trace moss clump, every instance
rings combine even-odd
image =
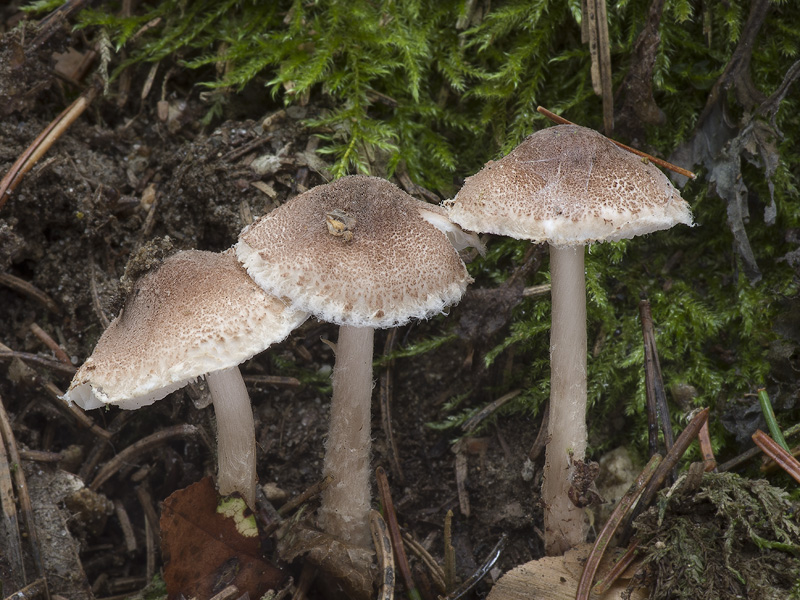
[[[730,473],[704,474],[699,488],[695,491],[681,489],[680,482],[672,494],[663,495],[659,503],[637,519],[635,525],[644,557],[642,569],[651,586],[651,600],[669,599],[708,600],[723,598],[748,598],[752,600],[783,600],[800,597],[797,584],[800,579],[800,522],[797,517],[800,506],[790,501],[785,491],[771,486],[764,480],[745,479]]]

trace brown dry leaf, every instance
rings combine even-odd
[[[248,593],[251,598],[260,598],[271,589],[279,589],[286,574],[263,558],[260,550],[261,542],[257,530],[251,530],[246,538],[237,528],[242,530],[242,521],[217,513],[218,495],[209,477],[204,479],[182,490],[176,491],[165,500],[160,522],[163,554],[165,562],[164,577],[169,598],[185,597],[210,598],[229,585],[235,585],[241,594]]]
[[[278,531],[278,550],[281,558],[290,562],[302,555],[312,564],[338,583],[349,598],[374,598],[374,589],[378,574],[374,553],[371,549],[349,546],[334,537],[299,523],[288,523]]]
[[[568,551],[564,556],[546,557],[518,566],[507,573],[497,582],[489,594],[486,600],[526,600],[532,598],[548,598],[548,600],[574,600],[585,560],[591,547],[588,543]],[[620,579],[602,596],[602,600],[619,600],[629,584],[628,580]],[[631,600],[643,600],[648,595],[644,589],[638,588],[633,590],[630,596]],[[601,566],[601,573],[605,570]]]

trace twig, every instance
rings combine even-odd
[[[686,451],[690,443],[694,440],[703,424],[707,421],[710,408],[704,408],[698,412],[677,438],[674,445],[666,455],[647,485],[638,502],[627,521],[621,537],[623,544],[627,543],[632,531],[632,523],[641,511],[649,505],[658,490],[663,484],[667,476],[675,467],[680,459]]]
[[[49,334],[42,329],[36,322],[30,324],[30,331],[52,351],[57,359],[66,365],[74,367],[68,355]]]
[[[28,282],[20,278],[8,273],[0,273],[0,283],[13,290],[32,299],[57,315],[61,315],[61,309],[55,301],[46,294]]]
[[[392,403],[392,385],[394,366],[394,359],[388,359],[381,374],[380,381],[379,393],[382,426],[386,440],[392,471],[400,485],[405,485],[405,479],[400,465],[399,456],[393,434],[391,407]],[[391,356],[396,338],[396,327],[388,331],[383,353],[385,357]]]
[[[550,406],[548,401],[545,405],[542,415],[541,423],[536,437],[530,451],[529,450],[528,459],[533,462],[537,460],[546,446],[548,438],[547,433],[549,417],[549,410]]]
[[[516,397],[521,393],[521,389],[517,389],[509,392],[486,406],[462,424],[462,430],[467,434],[473,431],[485,419],[509,401]]]
[[[609,138],[612,143],[625,150],[647,159],[657,165],[661,167],[682,175],[691,179],[696,179],[696,175],[692,172],[682,168],[663,160]],[[557,124],[566,124],[575,125],[571,121],[559,116],[540,106],[536,110]]]
[[[732,469],[758,455],[761,453],[761,448],[755,447],[748,450],[728,461],[718,466],[718,470],[724,472]],[[790,438],[800,433],[800,422],[782,432],[785,438]]]
[[[97,425],[92,418],[88,416],[84,410],[74,404],[67,404],[63,399],[63,394],[55,385],[50,382],[45,382],[41,386],[50,399],[56,406],[60,410],[65,411],[76,420],[81,427],[88,429],[95,435],[105,440],[111,439],[112,435],[110,432]]]
[[[240,595],[239,590],[236,585],[231,584],[227,586],[219,592],[210,598],[209,600],[232,600]]]
[[[145,521],[145,539],[147,556],[146,557],[146,576],[148,580],[151,580],[155,572],[156,555],[157,549],[161,546],[160,539],[159,519],[152,501],[152,498],[146,488],[140,485],[135,487],[135,491],[143,512]]]
[[[674,438],[664,388],[649,301],[643,298],[639,305],[642,326],[645,360],[645,373],[648,414],[650,454],[656,454],[658,447],[658,428],[659,422],[664,436],[665,449],[668,453],[674,442]]]
[[[86,90],[66,109],[42,131],[32,143],[18,158],[0,182],[0,208],[1,210],[10,195],[21,181],[23,177],[54,143],[84,111],[91,103],[98,93],[98,87],[92,86]]]
[[[385,470],[381,467],[376,468],[377,487],[385,518],[394,551],[395,561],[398,569],[405,582],[409,597],[413,599],[419,599],[419,594],[417,590],[416,585],[412,577],[399,528],[392,500],[388,481]]]
[[[382,574],[382,580],[377,600],[392,600],[394,595],[395,578],[393,554],[391,541],[386,524],[379,512],[375,510],[371,510],[369,516],[369,523],[375,549],[378,557],[379,567]]]
[[[455,589],[456,575],[455,549],[452,544],[452,529],[453,511],[449,509],[445,516],[444,535],[444,575],[445,591],[448,593]]]
[[[541,285],[531,286],[524,288],[522,292],[522,296],[526,298],[531,298],[543,296],[549,294],[551,290],[551,284],[543,284]]]
[[[403,539],[412,553],[416,555],[426,566],[437,587],[441,593],[446,593],[445,575],[443,569],[423,546],[407,532],[403,532]]]
[[[587,8],[583,18],[588,21],[588,28],[591,62],[591,76],[594,92],[602,98],[604,125],[604,131],[606,135],[612,135],[614,123],[611,71],[610,48],[608,33],[608,22],[606,10],[606,0],[587,0],[584,5]]]
[[[291,600],[300,600],[305,599],[310,588],[317,574],[317,568],[313,566],[310,562],[305,562],[301,571],[296,588]]]
[[[608,547],[614,534],[624,518],[630,511],[644,491],[645,487],[654,476],[662,460],[661,455],[655,454],[650,460],[638,477],[635,482],[620,500],[598,536],[590,553],[586,560],[585,566],[576,593],[576,600],[588,600],[593,579],[604,553]]]
[[[507,536],[504,534],[492,550],[487,558],[481,566],[457,589],[446,596],[441,600],[458,600],[466,595],[491,570],[499,558],[507,542]]]
[[[466,453],[461,443],[458,443],[453,446],[453,450],[456,454],[455,459],[455,472],[457,489],[460,511],[465,517],[469,517],[471,511],[468,491],[466,487],[466,483],[468,472],[468,463]]]
[[[292,512],[301,505],[311,498],[319,494],[331,484],[333,480],[333,477],[329,475],[322,480],[316,483],[294,498],[287,502],[277,510],[278,515],[284,517]]]
[[[121,468],[135,459],[140,454],[144,454],[177,438],[200,437],[208,447],[212,447],[204,432],[198,427],[188,424],[183,424],[168,428],[150,435],[140,440],[126,448],[110,460],[106,464],[97,474],[89,487],[92,491],[96,491],[112,476]]]
[[[0,360],[11,360],[17,358],[24,362],[43,367],[66,375],[73,376],[77,369],[73,366],[68,366],[57,360],[29,353],[10,350],[6,350],[0,349]]]
[[[708,426],[708,422],[705,422],[698,433],[698,439],[702,456],[704,460],[704,471],[715,471],[717,466],[716,459],[713,450]]]
[[[116,515],[123,533],[123,537],[125,541],[126,549],[129,553],[135,552],[137,548],[137,544],[136,539],[130,519],[124,506],[120,500],[116,499],[114,502],[114,507]]]
[[[626,551],[608,571],[601,580],[596,583],[591,591],[598,596],[603,596],[614,583],[630,565],[633,561],[638,551],[639,541],[635,540]]]
[[[287,387],[300,387],[303,383],[295,377],[285,376],[255,375],[246,375],[242,377],[247,384],[263,384]]]
[[[0,509],[2,507],[4,544],[3,551],[4,556],[7,561],[11,576],[10,580],[5,585],[24,585],[27,579],[24,562],[21,537],[19,529],[18,516],[11,475],[12,465],[9,460],[5,444],[0,442]],[[14,468],[19,469],[20,465],[16,464]]]
[[[17,497],[30,544],[31,554],[38,577],[44,581],[44,596],[49,599],[50,595],[48,589],[45,570],[42,559],[37,530],[35,525],[33,509],[25,477],[24,471],[21,467],[21,462],[12,428],[6,412],[2,398],[0,398],[0,431],[11,463],[19,466],[13,470],[13,476]]]
[[[47,591],[46,581],[44,579],[40,578],[22,588],[4,599],[7,600],[35,600],[41,597],[46,597]]]
[[[97,288],[96,275],[96,268],[93,255],[90,251],[88,258],[90,274],[90,290],[93,308],[104,329],[108,328],[111,322],[105,313],[101,304]]]
[[[240,148],[232,150],[219,158],[220,162],[232,162],[252,151],[271,141],[273,134],[271,133],[267,133],[262,136],[250,141]]]
[[[752,437],[753,440],[759,448],[794,479],[800,484],[800,463],[788,452],[778,444],[769,436],[760,430],[757,430]]]

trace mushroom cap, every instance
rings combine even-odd
[[[92,354],[76,373],[64,399],[88,410],[112,403],[126,409],[134,409],[153,403],[206,373],[233,367],[284,338],[307,318],[307,314],[287,308],[286,303],[267,294],[253,282],[238,262],[232,249],[220,254],[191,250],[177,253],[167,258],[158,268],[139,279],[120,314],[104,332]]]
[[[447,203],[450,219],[468,230],[493,233],[560,246],[581,245],[597,241],[616,241],[668,228],[680,223],[692,226],[692,216],[689,207],[665,175],[650,162],[620,148],[596,131],[575,125],[559,125],[541,130],[529,136],[503,159],[488,162],[480,172],[468,178],[454,199]]]
[[[413,318],[427,318],[459,300],[471,280],[462,261],[448,239],[448,235],[437,227],[437,219],[449,224],[443,208],[414,199],[387,180],[355,174],[314,188],[294,198],[261,218],[243,231],[236,247],[237,255],[253,279],[270,293],[291,299],[293,307],[313,314],[323,320],[341,325],[382,328],[400,325]]]

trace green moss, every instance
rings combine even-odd
[[[265,88],[262,105],[251,107],[255,117],[282,105],[312,101],[319,108],[308,124],[323,141],[319,150],[332,160],[334,176],[358,171],[389,175],[400,168],[415,181],[450,197],[458,188],[458,179],[475,172],[485,161],[507,152],[546,121],[534,109],[541,104],[585,126],[601,127],[601,103],[590,87],[588,47],[580,42],[580,3],[575,0],[510,0],[488,3],[459,0],[353,0],[256,2],[251,0],[169,0],[139,6],[135,15],[122,19],[114,2],[79,13],[80,26],[130,57],[110,59],[111,83],[123,70],[158,61],[192,70],[209,104],[208,120],[224,116],[227,98],[246,88]],[[698,225],[623,243],[595,246],[589,251],[590,398],[596,445],[612,443],[602,416],[618,413],[620,405],[631,418],[623,437],[641,443],[646,439],[641,339],[637,306],[641,292],[650,298],[666,385],[688,383],[699,391],[694,403],[724,408],[726,401],[769,383],[770,366],[765,356],[782,300],[796,294],[794,270],[780,258],[795,247],[783,233],[798,227],[797,175],[800,170],[798,95],[789,93],[776,114],[780,159],[773,177],[777,222],[768,226],[762,215],[771,195],[761,166],[743,161],[742,176],[749,189],[751,218],[746,227],[763,278],[755,285],[744,278],[733,246],[724,203],[708,187],[704,171],[682,191],[694,210]],[[721,4],[667,0],[653,77],[654,99],[666,116],[666,127],[647,126],[644,149],[666,157],[692,135],[712,87],[728,64],[745,25],[751,3],[735,0]],[[526,391],[508,409],[535,413],[547,397],[549,302],[526,300],[519,307],[504,339],[490,341],[486,365],[513,346],[518,355],[508,385],[522,385]],[[753,83],[767,95],[777,88],[799,52],[800,27],[789,2],[774,2],[753,48],[751,70]],[[615,90],[630,67],[634,43],[647,18],[650,0],[623,0],[609,7],[609,25]],[[493,239],[487,257],[469,266],[478,286],[498,285],[523,258],[525,243]],[[745,113],[732,93],[726,102],[727,118],[733,123]],[[544,270],[527,283],[544,283],[548,279]],[[714,432],[717,448],[725,442],[718,427]]]
[[[658,504],[636,520],[637,536],[643,558],[641,570],[651,582],[652,600],[664,598],[700,600],[739,596],[767,600],[788,598],[800,577],[800,524],[797,519],[797,505],[791,502],[784,491],[769,485],[766,481],[742,478],[730,473],[704,475],[699,490],[682,490],[679,482],[671,495],[662,495]]]

